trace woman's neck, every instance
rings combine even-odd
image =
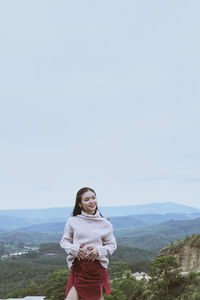
[[[87,211],[83,210],[86,214],[93,215],[97,214],[96,213],[96,209],[93,211]]]

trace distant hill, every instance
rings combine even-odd
[[[169,213],[165,214],[150,214],[134,215],[130,217],[134,217],[134,219],[141,221],[147,225],[148,224],[158,224],[171,220],[185,220],[192,219],[200,217],[200,213],[192,214],[184,214],[172,213]]]
[[[125,228],[136,228],[147,225],[146,224],[146,223],[140,220],[135,218],[135,216],[121,216],[117,217],[110,217],[109,219],[112,224],[114,229]]]
[[[136,215],[116,217],[110,217],[109,219],[113,226],[114,230],[120,230],[121,233],[126,232],[124,233],[130,232],[139,228],[144,227],[147,225],[154,225],[169,221],[176,220],[186,220],[190,220],[198,215],[198,214],[185,215],[179,214],[172,214],[160,215],[153,214],[149,215]],[[62,233],[64,229],[65,223],[66,222],[61,222],[53,223],[49,222],[47,223],[35,224],[28,226],[16,228],[11,228],[7,231],[16,232],[58,232]]]
[[[15,229],[10,230],[10,231],[15,232],[32,232],[45,233],[49,232],[62,233],[64,230],[65,223],[63,222],[61,223],[52,223],[36,224],[26,227],[22,227]]]
[[[61,222],[57,223],[51,223],[35,224],[30,226],[17,228],[16,229],[12,229],[9,231],[18,232],[63,232],[64,230],[65,222]],[[109,219],[115,229],[126,228],[130,228],[132,229],[147,225],[143,222],[135,219],[132,217],[126,216],[124,217],[110,217]]]
[[[169,220],[169,217],[165,214],[173,214],[171,219],[187,219],[200,217],[200,209],[195,208],[175,203],[169,202],[164,203],[154,203],[142,205],[128,206],[99,207],[99,209],[104,216],[109,218],[119,216],[130,216],[142,222],[150,224],[154,224]],[[26,209],[4,210],[0,210],[0,228],[6,230],[19,228],[28,226],[36,224],[49,223],[56,223],[65,222],[72,213],[73,207],[54,207],[56,208],[36,209]],[[179,216],[184,214],[186,216]],[[195,214],[197,216],[192,216]],[[144,215],[149,215],[148,217]]]
[[[43,243],[49,243],[60,242],[62,235],[62,233],[48,232],[43,233],[39,232],[17,232],[17,235],[16,232],[0,232],[0,241],[6,244],[9,244],[15,247],[18,247],[19,244],[23,243],[27,246],[33,247],[37,246],[36,247]]]
[[[35,224],[30,226],[17,228],[16,229],[12,229],[9,231],[18,232],[63,232],[64,230],[65,222],[62,222],[58,223],[51,223]],[[126,228],[130,228],[132,229],[147,225],[145,223],[135,219],[132,217],[126,216],[124,217],[110,217],[109,219],[115,229]]]
[[[140,205],[123,206],[99,206],[99,210],[107,217],[112,216],[138,215],[139,214],[159,214],[176,213],[183,214],[200,213],[200,209],[172,202],[165,202],[163,203],[157,202],[153,203]],[[60,219],[65,218],[71,215],[74,207],[52,207],[54,208],[34,209],[28,209],[0,210],[0,215],[14,216],[23,217],[28,218],[26,217],[31,217],[31,219],[43,219],[41,220],[48,219]]]
[[[4,230],[5,231],[14,228],[23,226],[27,226],[31,224],[31,222],[29,220],[22,217],[14,216],[4,215],[0,215],[0,231]]]
[[[158,214],[162,215],[170,213],[181,214],[185,214],[200,213],[200,209],[195,208],[190,206],[187,206],[179,204],[172,202],[166,202],[162,203],[157,202],[153,203],[141,205],[129,206],[124,206],[116,207],[118,206],[112,207],[100,207],[102,213],[106,216],[120,216],[131,215],[152,214]]]
[[[159,250],[170,243],[172,241],[176,241],[177,239],[184,238],[188,235],[196,234],[200,233],[200,218],[196,218],[198,219],[179,221],[175,221],[171,220],[160,224],[147,226],[131,231],[125,232],[116,231],[117,240],[119,244],[129,246],[135,247],[152,250],[152,251]]]
[[[129,228],[125,223],[122,226],[116,217],[116,224],[114,227],[114,234],[117,240],[118,245],[122,245],[127,246],[149,250],[154,252],[158,252],[172,241],[184,238],[188,235],[196,234],[200,234],[200,218],[190,220],[186,220],[176,221],[172,220],[158,224],[152,225],[145,225],[138,223],[140,227],[135,226],[135,228],[132,224]],[[52,223],[40,224],[24,228],[19,229],[15,229],[15,232],[0,232],[0,241],[12,244],[17,245],[22,242],[29,246],[30,245],[38,245],[45,242],[59,242],[62,236],[64,228],[65,222],[57,223],[56,224]],[[134,219],[133,220],[136,226],[137,225]],[[128,218],[128,225],[130,221]],[[123,222],[125,222],[125,217]]]
[[[186,214],[170,213],[166,213],[168,214],[149,214],[133,215],[129,215],[124,217],[112,217],[109,218],[113,225],[115,225],[115,221],[114,223],[115,218],[116,218],[117,222],[119,222],[120,218],[121,218],[122,223],[121,228],[126,227],[122,225],[127,223],[128,219],[134,219],[135,224],[137,224],[137,226],[141,225],[147,225],[158,224],[171,220],[188,220],[198,218],[200,217],[200,213]],[[136,222],[139,221],[139,223]],[[125,222],[122,221],[124,220]],[[127,222],[126,220],[127,218]]]
[[[54,208],[34,209],[24,209],[4,210],[0,210],[0,219],[2,216],[6,216],[19,217],[27,221],[30,223],[35,224],[39,222],[42,223],[51,221],[55,222],[63,220],[64,221],[65,220],[71,215],[72,211],[72,207],[60,207],[58,208],[54,207]]]
[[[152,251],[142,249],[131,247],[126,246],[118,245],[117,249],[114,253],[110,258],[110,261],[115,262],[113,261],[128,262],[132,262],[142,260],[151,260],[156,257],[156,253]]]

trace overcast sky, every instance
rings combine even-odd
[[[200,53],[200,20],[199,15],[200,1],[122,0],[59,1],[43,0],[1,0],[0,5],[0,34],[1,38],[0,59],[0,209],[35,208],[70,206],[74,205],[76,193],[82,186],[89,186],[96,190],[99,206],[146,204],[145,203],[170,201],[193,206],[200,208]]]

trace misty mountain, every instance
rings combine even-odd
[[[153,203],[144,205],[130,206],[124,206],[102,207],[98,208],[104,216],[109,218],[117,228],[128,227],[132,226],[135,227],[141,226],[147,224],[157,224],[171,219],[174,220],[185,220],[200,217],[200,210],[192,207],[169,202],[164,203]],[[61,207],[57,208],[38,209],[10,210],[0,210],[0,227],[4,230],[9,230],[31,226],[36,224],[57,223],[67,222],[66,221],[72,213],[72,207]],[[121,220],[113,219],[111,218],[118,217],[123,217],[126,216],[126,223],[124,223],[123,218]],[[126,225],[120,225],[120,223],[124,224]]]
[[[181,238],[184,238],[189,235],[196,234],[200,234],[200,218],[196,218],[198,219],[178,221],[171,220],[160,224],[143,227],[134,230],[124,231],[116,231],[117,240],[119,244],[151,250],[154,251],[163,247],[167,245],[171,242]]]
[[[146,224],[158,224],[171,220],[188,220],[198,218],[200,217],[200,213],[184,214],[172,213],[168,213],[163,215],[159,214],[148,214],[138,215],[134,215],[128,216],[133,218],[135,218],[134,219],[142,222]]]
[[[26,227],[22,227],[15,229],[10,230],[10,231],[15,232],[32,232],[43,233],[52,232],[59,233],[63,233],[65,224],[66,223],[63,222],[59,223],[50,223],[36,224]]]
[[[157,202],[153,203],[140,205],[124,206],[99,206],[99,210],[107,217],[112,216],[120,216],[140,214],[159,214],[176,213],[183,214],[200,213],[200,209],[195,208],[193,207],[175,203],[173,202],[165,202],[163,203]],[[22,217],[26,217],[41,219],[46,219],[65,218],[71,215],[74,207],[51,207],[53,208],[33,209],[28,209],[0,210],[0,215],[5,215]]]
[[[136,228],[147,225],[146,224],[146,223],[138,219],[134,218],[136,216],[122,216],[118,217],[110,217],[109,220],[112,224],[114,229],[125,228]]]
[[[150,249],[160,248],[170,242],[194,233],[200,233],[200,218],[189,220],[183,220],[179,221],[171,220],[161,223],[152,225],[141,222],[130,217],[111,217],[110,220],[113,225],[114,233],[118,239],[119,243],[124,245],[128,245],[133,247],[137,247],[141,248]],[[64,230],[65,222],[58,223],[53,223],[37,224],[32,226],[24,227],[12,230],[12,232],[37,233],[59,233],[62,235]]]
[[[151,251],[156,252],[160,251],[163,247],[168,245],[172,241],[176,241],[177,239],[184,238],[189,235],[196,234],[200,234],[200,218],[196,218],[198,219],[175,221],[173,220],[154,225],[143,225],[139,227],[124,227],[118,228],[114,227],[114,234],[117,240],[118,245],[130,246],[133,247],[150,250]],[[64,228],[65,223],[60,222],[62,223],[52,224],[47,223],[42,225],[39,224],[32,227],[24,228],[22,232],[20,231],[23,229],[18,229],[14,232],[0,232],[0,240],[6,243],[17,244],[22,242],[28,245],[38,245],[45,242],[59,242],[62,236]],[[125,226],[124,224],[121,226]]]
[[[64,230],[65,222],[62,222],[58,223],[51,223],[35,224],[30,226],[17,228],[15,229],[10,230],[10,231],[17,232],[63,232]],[[145,223],[128,216],[124,216],[126,217],[110,217],[109,219],[115,229],[126,228],[130,228],[132,229],[147,225]]]
[[[27,219],[22,217],[14,216],[4,215],[0,215],[0,230],[4,230],[5,231],[14,228],[18,227],[31,225],[31,222]]]
[[[141,205],[130,206],[100,207],[101,212],[106,216],[118,216],[133,215],[154,214],[158,214],[162,215],[170,213],[177,214],[187,214],[200,213],[200,209],[171,202],[166,202],[162,203],[157,202],[153,203]]]
[[[4,210],[0,210],[0,219],[2,215],[3,216],[10,216],[23,218],[25,220],[35,224],[38,222],[42,223],[50,221],[58,222],[62,220],[66,220],[72,213],[72,207],[58,207],[60,208],[52,207],[54,208],[34,209],[24,209]]]
[[[113,225],[114,229],[126,228],[130,228],[134,229],[143,226],[148,225],[159,224],[171,220],[185,220],[192,219],[200,217],[200,213],[196,213],[194,214],[190,214],[186,215],[182,214],[167,214],[163,215],[155,214],[134,215],[117,217],[110,217],[109,219]],[[4,216],[0,216],[0,221],[1,231],[7,231],[42,232],[62,232],[66,221],[62,222],[52,222],[48,222],[42,223],[42,220],[36,224],[31,224],[31,221],[28,222],[27,219],[25,219],[18,217]]]

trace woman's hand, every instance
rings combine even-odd
[[[78,255],[78,260],[81,261],[79,260],[84,260],[87,253],[86,251],[81,248],[85,245],[83,244],[81,244],[79,248]]]
[[[91,259],[92,263],[99,255],[97,248],[93,246],[87,247],[87,249],[91,251],[85,256],[86,259],[90,261]]]

